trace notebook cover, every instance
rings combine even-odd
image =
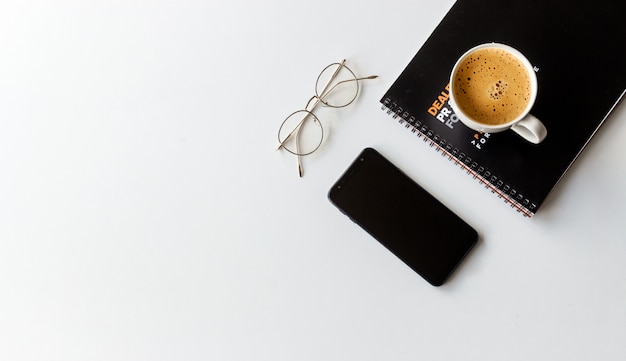
[[[533,215],[612,110],[623,98],[626,88],[626,4],[612,0],[581,1],[545,0],[458,0],[381,100],[383,107],[409,129],[422,137],[526,216]],[[490,134],[482,134],[468,128],[456,119],[448,103],[448,84],[450,72],[458,57],[474,45],[495,42],[507,44],[521,51],[535,67],[539,86],[538,96],[531,113],[541,120],[549,131],[546,139],[538,145],[530,144],[512,131]]]

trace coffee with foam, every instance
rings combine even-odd
[[[531,100],[532,87],[528,69],[521,60],[505,49],[490,47],[478,49],[470,53],[461,60],[453,77],[454,81],[452,90],[457,107],[476,122],[488,125],[497,125],[509,123],[517,118],[525,112]]]

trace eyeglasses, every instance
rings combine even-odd
[[[376,79],[376,75],[358,78],[351,69],[345,65],[345,59],[338,63],[333,63],[324,68],[317,78],[315,88],[315,95],[311,97],[304,108],[289,115],[282,123],[278,132],[279,145],[277,150],[284,149],[297,157],[298,172],[299,176],[303,177],[303,170],[301,157],[312,154],[321,146],[324,138],[324,131],[321,123],[318,118],[313,112],[320,103],[324,106],[335,108],[341,108],[350,105],[356,98],[359,92],[359,80]]]

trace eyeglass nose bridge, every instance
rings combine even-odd
[[[325,104],[321,98],[317,95],[313,95],[307,102],[304,108],[306,110],[309,112],[313,112],[316,109],[320,102]]]

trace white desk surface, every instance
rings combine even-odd
[[[0,354],[1,360],[460,360],[623,360],[626,353],[626,166],[626,106],[618,107],[532,220],[524,218],[381,111],[379,100],[454,2],[445,1],[123,1],[5,1],[0,6]],[[330,186],[363,147],[377,148],[480,232],[479,244],[448,283],[439,289],[429,285],[332,206],[325,197]],[[365,83],[355,105],[343,110],[319,109],[330,135],[318,154],[305,158],[305,178],[297,178],[294,157],[275,151],[277,127],[288,113],[304,106],[320,68],[344,57],[359,75],[377,74],[381,78]]]

